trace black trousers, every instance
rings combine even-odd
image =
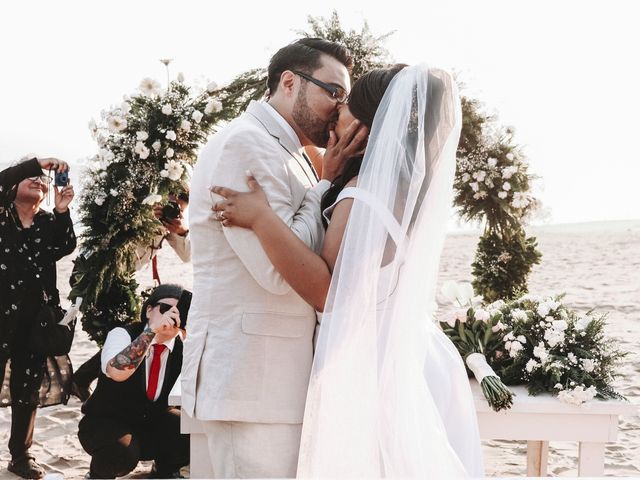
[[[15,404],[11,406],[11,432],[9,442],[9,449],[12,459],[17,459],[25,455],[29,450],[32,444],[34,431],[37,407],[29,405],[19,405]]]
[[[100,349],[95,355],[81,365],[73,374],[73,381],[78,385],[82,387],[89,387],[92,382],[99,377],[101,369],[101,354],[102,350]]]
[[[86,416],[80,421],[78,435],[81,445],[92,458],[90,466],[92,478],[113,478],[126,475],[135,469],[140,460],[154,460],[158,472],[164,474],[177,471],[182,467],[189,464],[189,435],[180,434],[180,412],[178,408],[169,408],[143,424],[125,421],[119,418]]]

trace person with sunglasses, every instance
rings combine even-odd
[[[60,299],[57,287],[56,262],[73,252],[76,246],[76,238],[68,206],[74,198],[73,186],[55,187],[55,203],[52,213],[41,208],[42,202],[48,197],[54,172],[66,172],[69,168],[67,162],[54,158],[28,158],[0,172],[0,380],[10,378],[0,385],[0,407],[11,407],[11,429],[8,446],[11,455],[8,470],[24,478],[42,478],[45,472],[29,451],[32,444],[37,408],[67,402],[71,366],[68,356],[48,357],[43,352],[33,351],[28,347],[31,330],[40,309],[45,303],[55,308],[60,308]]]
[[[92,458],[87,478],[113,478],[126,475],[135,469],[140,460],[155,460],[150,478],[180,478],[179,469],[189,463],[189,436],[180,433],[180,409],[168,405],[168,395],[181,371],[183,346],[180,331],[181,320],[176,306],[183,291],[182,287],[172,284],[162,284],[154,289],[142,305],[141,321],[114,328],[108,334],[101,354],[102,370],[95,390],[82,407],[83,417],[79,424],[78,437],[83,448]]]

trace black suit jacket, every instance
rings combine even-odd
[[[180,373],[182,365],[183,344],[180,337],[176,337],[174,348],[169,354],[162,389],[159,397],[155,402],[148,399],[146,393],[146,379],[144,363],[140,364],[131,377],[124,382],[117,382],[107,377],[104,373],[100,373],[96,389],[82,407],[82,412],[89,416],[112,417],[128,420],[134,423],[142,423],[152,420],[156,414],[167,409],[168,405],[168,396]],[[132,340],[138,337],[144,329],[144,324],[140,322],[122,327],[128,332]]]

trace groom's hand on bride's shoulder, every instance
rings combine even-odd
[[[369,131],[366,126],[356,119],[352,122],[339,139],[334,131],[330,131],[330,135],[326,150],[323,159],[322,177],[325,179],[332,181],[340,174],[347,160],[364,152]]]

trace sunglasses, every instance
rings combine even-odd
[[[159,302],[154,305],[159,307],[159,311],[162,315],[163,314],[170,310],[170,309],[175,306],[173,305],[161,302]]]
[[[29,177],[28,178],[30,181],[35,183],[39,181],[45,185],[50,185],[54,178],[44,174],[39,176]]]
[[[342,104],[346,102],[348,98],[347,92],[341,87],[323,82],[309,75],[302,72],[296,70],[292,70],[293,73],[313,83],[323,89],[331,95],[338,103]]]

